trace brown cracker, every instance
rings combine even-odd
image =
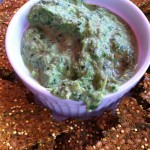
[[[117,126],[105,131],[103,131],[103,136],[105,137],[98,141],[96,145],[87,147],[87,150],[93,150],[108,149],[112,150],[112,149],[116,150],[120,150],[124,149],[128,150],[128,149],[132,150],[137,149],[137,150],[144,149],[149,149],[150,147],[149,142],[150,144],[150,137],[149,139],[150,131],[150,124],[145,121],[145,112],[142,107],[143,106],[138,105],[137,101],[133,98],[129,97],[123,99],[116,110],[117,115],[119,119],[119,122]]]

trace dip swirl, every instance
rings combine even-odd
[[[98,107],[104,95],[116,91],[119,87],[133,76],[136,67],[137,53],[137,41],[130,27],[122,20],[120,18],[104,8],[84,4],[81,0],[42,0],[33,7],[30,12],[28,18],[30,26],[23,35],[21,52],[23,59],[30,71],[32,76],[43,86],[49,90],[52,94],[63,99],[71,99],[77,101],[83,100],[87,106],[87,110],[92,110]]]

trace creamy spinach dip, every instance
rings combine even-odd
[[[136,65],[137,43],[134,34],[128,25],[117,16],[105,9],[100,7],[85,4],[80,0],[43,0],[33,6],[33,7],[30,11],[28,18],[30,26],[26,31],[23,37],[22,42],[21,54],[26,65],[29,69],[32,75],[39,83],[50,91],[54,95],[64,99],[71,99],[77,101],[83,100],[87,106],[87,110],[92,110],[98,107],[103,97],[107,94],[116,91],[121,85],[132,77],[134,73]]]

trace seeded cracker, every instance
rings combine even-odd
[[[54,147],[54,150],[67,150],[65,149],[72,150],[83,150],[89,145],[93,145],[95,144],[103,137],[102,132],[102,131],[107,129],[113,126],[115,124],[111,122],[110,122],[113,117],[114,121],[116,118],[110,112],[106,112],[100,117],[93,117],[87,120],[80,120],[74,119],[66,120],[65,123],[69,125],[70,131],[70,132],[66,134],[62,134],[56,138],[56,143]]]
[[[0,73],[1,75],[1,70],[4,69],[6,70],[7,74],[9,74],[8,71],[12,72],[12,67],[10,65],[6,55],[4,40],[5,40],[5,36],[7,28],[8,25],[10,20],[14,14],[27,0],[22,0],[17,2],[16,0],[4,0],[0,5]]]
[[[148,102],[150,105],[150,74],[146,73],[144,77],[144,81],[141,83],[144,88],[144,93],[143,91],[140,95],[143,99],[144,100]]]
[[[104,138],[97,142],[97,144],[93,146],[89,146],[88,145],[87,150],[99,150],[103,148],[104,149],[108,149],[113,150],[111,149],[118,150],[132,150],[136,149],[139,150],[143,149],[148,150],[150,147],[149,142],[150,144],[149,132],[150,134],[150,124],[146,122],[144,116],[145,112],[142,107],[143,106],[138,105],[135,99],[131,98],[125,98],[119,105],[119,106],[116,110],[117,115],[119,119],[118,124],[116,127],[112,127],[112,128],[106,131],[103,131],[103,134]]]
[[[26,94],[27,96],[29,92],[24,86],[24,89],[20,86],[17,85],[17,82],[16,84],[9,81],[0,79],[0,113],[4,113],[7,110],[11,108],[11,106],[17,105],[18,104],[20,106],[25,105],[29,103],[27,99],[26,98]]]
[[[49,148],[53,147],[54,141],[57,135],[64,132],[68,132],[68,127],[62,122],[58,122],[53,120],[52,117],[51,112],[46,109],[43,108],[32,103],[30,104],[26,98],[27,90],[25,89],[23,90],[22,86],[16,83],[16,84],[9,81],[0,80],[0,134],[0,145],[0,149],[10,148],[14,149],[17,148],[21,149],[26,148],[31,148],[35,146],[38,146],[44,149],[45,144],[49,145]]]
[[[132,0],[132,2],[138,6],[145,14],[150,13],[150,0],[142,0],[144,1],[138,0]]]

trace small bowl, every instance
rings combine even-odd
[[[63,100],[55,96],[54,96],[31,77],[29,72],[23,61],[20,51],[21,44],[21,40],[24,32],[29,25],[27,18],[27,16],[31,8],[35,3],[39,2],[39,0],[30,0],[23,6],[17,12],[12,19],[8,27],[6,35],[6,51],[10,62],[12,66],[16,73],[27,87],[33,92],[36,97],[36,102],[42,104],[48,108],[53,111],[54,116],[56,116],[60,119],[68,117],[83,118],[92,117],[90,116],[98,115],[102,114],[105,110],[109,108],[111,104],[117,102],[117,100],[127,93],[131,88],[135,86],[140,79],[144,74],[149,66],[150,62],[150,26],[148,21],[142,11],[131,2],[128,0],[88,0],[84,0],[88,3],[98,5],[106,8],[120,17],[127,22],[134,32],[138,42],[138,46],[139,50],[138,55],[138,60],[136,72],[132,78],[121,86],[117,92],[108,94],[103,98],[101,103],[98,108],[97,108],[91,112],[86,112],[86,106],[83,101]]]

